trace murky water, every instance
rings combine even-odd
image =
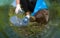
[[[12,2],[12,0],[9,0],[10,2],[8,2],[8,0],[0,0],[0,6],[3,6],[2,8],[0,7],[0,38],[20,38],[18,34],[16,34],[16,32],[14,32],[14,30],[9,26],[9,24],[8,24],[8,12],[9,10],[8,9],[10,8],[7,6],[7,9],[6,6],[3,6],[4,5],[10,4]],[[53,21],[49,21],[48,26],[46,26],[46,28],[40,34],[38,34],[38,36],[36,38],[40,38],[41,35],[41,38],[60,38],[60,19],[58,19]],[[16,23],[16,19],[15,18],[14,19],[12,19],[12,23]],[[33,37],[30,37],[33,38]],[[8,2],[8,3],[7,2]]]
[[[41,38],[60,38],[60,20],[56,19],[58,20],[52,21],[50,21],[48,25],[48,29],[47,27],[43,32],[41,36],[43,37]],[[45,31],[45,32],[44,33],[44,31]]]
[[[40,33],[41,38],[60,38],[60,20],[58,19],[57,20],[49,21],[48,25],[47,26],[45,26],[46,28]],[[16,22],[16,20],[15,21],[13,19],[11,19],[13,21],[13,23]],[[39,36],[36,36],[37,38],[39,38]],[[15,19],[15,18],[14,18]],[[38,34],[39,35],[39,34]]]

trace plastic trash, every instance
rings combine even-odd
[[[13,25],[14,23],[14,26],[27,26],[29,22],[30,21],[26,18],[21,19],[16,16],[12,16],[10,19],[10,21]]]

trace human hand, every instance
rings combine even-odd
[[[17,14],[20,12],[22,12],[22,10],[20,4],[17,4],[15,11],[16,15]]]

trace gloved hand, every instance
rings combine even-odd
[[[19,12],[23,12],[22,11],[20,4],[17,4],[16,6],[15,13],[18,14]]]

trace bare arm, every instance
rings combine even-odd
[[[16,0],[16,4],[20,4],[20,0]]]
[[[20,9],[21,12],[22,10],[20,4],[20,0],[16,0],[16,6],[15,13],[18,14]]]

